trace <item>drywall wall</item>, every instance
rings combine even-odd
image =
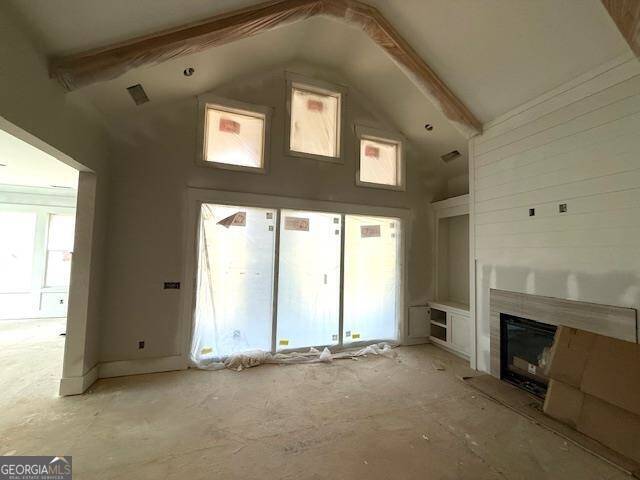
[[[195,97],[165,104],[150,103],[118,120],[117,144],[114,148],[110,194],[110,221],[108,286],[105,307],[106,321],[101,325],[101,361],[126,360],[180,355],[179,332],[181,295],[188,293],[180,290],[163,290],[163,281],[182,281],[184,258],[183,232],[185,213],[185,192],[188,187],[266,194],[350,203],[410,208],[413,222],[408,251],[409,286],[409,304],[423,303],[430,297],[432,220],[429,206],[430,194],[425,182],[432,182],[435,165],[417,156],[407,144],[407,190],[403,192],[359,187],[355,187],[356,149],[353,128],[354,122],[377,128],[390,129],[368,99],[363,98],[351,87],[347,94],[346,123],[343,127],[345,164],[285,156],[285,69],[341,84],[349,84],[342,77],[326,69],[315,69],[312,65],[288,65],[215,89],[211,93],[224,98],[270,107],[273,113],[271,126],[269,175],[229,171],[196,164],[197,102]],[[139,340],[145,340],[144,350],[137,349]]]
[[[106,233],[106,195],[108,167],[108,139],[96,113],[91,106],[76,95],[65,94],[56,82],[49,79],[46,58],[31,40],[24,25],[6,3],[0,5],[0,102],[0,116],[67,155],[79,163],[75,167],[81,169],[91,169],[97,177],[96,221],[93,227],[93,242],[91,250],[91,274],[89,290],[88,322],[86,326],[84,352],[72,355],[65,364],[65,376],[80,376],[96,364],[98,357],[98,329],[100,309],[100,299],[104,244]],[[84,199],[79,194],[79,210]]]
[[[458,196],[465,195],[469,193],[469,173],[465,173],[448,179],[446,183],[446,198],[450,198]]]
[[[438,262],[438,273],[437,277],[438,285],[437,300],[443,302],[452,301],[469,305],[469,214],[442,218],[438,219],[438,244],[437,248]]]
[[[630,54],[578,78],[486,125],[484,134],[471,141],[472,203],[472,221],[476,264],[476,287],[477,367],[485,371],[489,370],[489,289],[492,288],[627,307],[640,308],[640,250],[638,246],[640,227],[640,64]],[[559,204],[567,204],[567,213],[560,213]],[[529,216],[529,208],[535,209],[535,216]]]
[[[467,305],[469,304],[469,215],[460,215],[445,219],[448,223],[448,260],[447,264],[448,272],[448,299]]]

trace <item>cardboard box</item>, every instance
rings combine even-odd
[[[589,395],[584,395],[582,408],[578,421],[577,430],[616,451],[640,463],[640,416]]]
[[[567,327],[561,326],[557,328],[552,348],[550,353],[547,371],[548,377],[579,389],[581,386],[583,375],[587,360],[597,335],[592,333]]]
[[[640,416],[640,345],[608,337],[596,335],[588,357],[582,377],[580,389],[585,393],[598,398]]]
[[[549,384],[545,399],[543,411],[548,415],[576,429],[580,416],[582,410],[584,395],[580,390],[555,380],[551,380]]]

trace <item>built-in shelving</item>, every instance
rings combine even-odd
[[[430,312],[430,339],[435,343],[463,357],[468,359],[470,350],[469,275],[469,195],[464,195],[432,203],[435,221],[435,251],[435,301],[429,302]]]

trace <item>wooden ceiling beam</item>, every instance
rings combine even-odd
[[[482,127],[480,122],[393,27],[378,10],[357,0],[278,0],[219,15],[199,23],[184,26],[144,37],[140,37],[114,45],[54,60],[50,64],[50,75],[58,80],[66,90],[71,91],[90,84],[115,78],[136,67],[155,64],[225,44],[319,15],[329,16],[360,27],[373,41],[389,55],[443,114],[468,138],[481,133]]]
[[[604,6],[615,23],[622,35],[629,45],[636,57],[640,58],[640,0],[601,0]]]

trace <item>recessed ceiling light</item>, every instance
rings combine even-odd
[[[429,132],[433,130],[433,125],[427,123],[427,125],[426,123],[424,127],[428,132],[429,130]]]
[[[192,76],[195,72],[195,69],[191,67],[187,67],[183,72],[184,76],[188,77]]]

